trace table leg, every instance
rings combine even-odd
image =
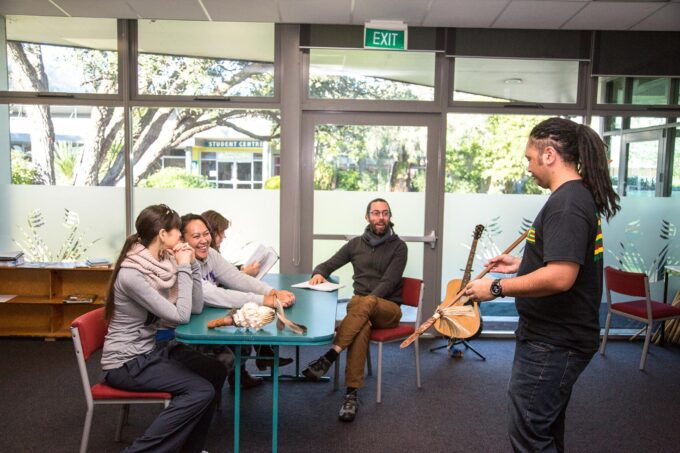
[[[234,407],[234,453],[239,453],[240,429],[240,401],[241,379],[241,346],[237,344],[235,348],[236,354],[235,369],[234,374],[235,372]]]
[[[272,419],[272,452],[277,453],[278,435],[278,404],[279,382],[279,345],[273,347],[274,353],[273,378],[273,396]]]

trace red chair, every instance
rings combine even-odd
[[[80,448],[80,453],[85,453],[87,449],[93,414],[94,404],[122,404],[121,411],[115,437],[116,442],[120,442],[123,426],[127,421],[130,404],[155,403],[163,404],[167,408],[172,397],[171,393],[161,392],[133,392],[121,390],[111,387],[104,383],[98,383],[91,387],[86,365],[86,362],[94,353],[102,348],[107,331],[107,327],[104,318],[104,308],[102,307],[82,315],[75,319],[70,326],[87,405],[87,411]]]
[[[680,308],[667,304],[651,300],[650,295],[648,278],[646,274],[621,271],[610,267],[605,267],[605,277],[608,312],[605,325],[605,330],[600,350],[600,354],[604,355],[612,314],[619,315],[642,322],[647,325],[644,345],[639,366],[639,370],[644,370],[648,350],[652,334],[653,323],[672,319],[680,318]],[[644,298],[626,302],[612,303],[612,292],[628,296]]]
[[[423,290],[424,286],[422,280],[405,277],[402,280],[403,284],[402,295],[403,304],[417,308],[416,315],[416,319],[413,325],[401,323],[397,327],[381,329],[375,328],[371,329],[370,342],[378,345],[378,364],[377,387],[377,403],[381,403],[383,344],[393,342],[402,341],[411,335],[420,324],[421,317]],[[419,343],[417,338],[414,343],[416,370],[416,379],[417,387],[421,388],[421,380],[419,350]],[[337,390],[339,379],[339,369],[338,360],[335,363],[335,375],[334,386]],[[368,375],[372,375],[372,368],[370,352],[370,347],[367,359],[367,365]]]

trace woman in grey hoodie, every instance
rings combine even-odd
[[[153,391],[168,392],[173,395],[170,405],[164,409],[143,435],[125,451],[184,452],[202,451],[217,399],[227,374],[226,368],[219,362],[176,342],[156,344],[155,335],[160,323],[180,324],[188,322],[192,313],[201,313],[203,306],[202,280],[200,268],[192,248],[180,240],[180,216],[166,205],[153,205],[144,209],[135,221],[136,233],[127,238],[116,264],[109,288],[105,315],[108,325],[101,362],[106,382],[113,387],[131,391]]]

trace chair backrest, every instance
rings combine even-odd
[[[402,280],[403,287],[402,290],[402,300],[404,304],[415,307],[419,306],[422,299],[422,288],[423,284],[422,280],[408,277],[403,277]]]
[[[649,293],[648,276],[643,273],[627,272],[608,266],[605,269],[605,281],[608,291],[612,291],[624,295],[647,298]]]
[[[97,351],[103,347],[104,339],[107,332],[107,326],[104,317],[104,308],[102,307],[79,316],[73,321],[71,327],[72,329],[77,328],[80,345],[83,355],[83,360],[88,360],[91,354]]]

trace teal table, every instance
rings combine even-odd
[[[277,452],[278,432],[279,351],[280,345],[299,346],[308,346],[330,344],[334,336],[337,301],[337,292],[325,292],[303,289],[291,288],[291,285],[309,279],[309,274],[273,274],[264,276],[263,280],[274,288],[290,290],[296,295],[296,303],[291,307],[285,309],[286,317],[292,321],[307,326],[308,332],[302,335],[296,334],[287,329],[278,332],[275,321],[256,332],[234,327],[207,328],[208,321],[225,316],[227,309],[205,308],[201,314],[191,316],[190,323],[176,327],[176,340],[186,343],[195,344],[272,345],[274,351],[273,380],[272,435],[272,452]],[[240,384],[241,348],[235,348],[236,361],[235,368],[234,415],[234,453],[239,452],[240,432]]]

